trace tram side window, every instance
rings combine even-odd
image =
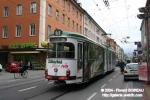
[[[112,63],[115,64],[116,62],[116,57],[114,53],[112,53]]]
[[[96,58],[96,49],[95,45],[94,45],[90,43],[88,47],[88,59],[92,59],[91,60]]]
[[[109,50],[109,64],[111,64],[111,52]]]

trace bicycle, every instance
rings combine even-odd
[[[27,70],[23,71],[23,72],[22,74],[19,68],[18,71],[14,73],[14,78],[16,79],[23,78],[27,78],[28,76],[28,71]]]

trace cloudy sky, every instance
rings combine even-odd
[[[133,50],[137,48],[136,47],[134,44],[135,41],[140,41],[141,39],[141,31],[140,33],[141,20],[137,18],[137,14],[139,14],[138,8],[140,7],[144,7],[146,3],[146,0],[108,0],[109,4],[108,6],[105,5],[103,1],[104,0],[77,0],[82,3],[82,6],[95,20],[107,33],[111,33],[113,35],[109,36],[114,39],[124,50],[126,54],[132,54]],[[130,38],[127,39],[128,43],[124,43],[120,41],[122,41],[125,40],[123,39],[129,36]]]

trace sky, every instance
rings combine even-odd
[[[134,50],[136,49],[136,45],[134,45],[134,42],[137,41],[141,41],[141,33],[140,29],[141,23],[142,20],[141,20],[137,18],[137,14],[140,14],[138,8],[143,7],[145,7],[146,3],[146,0],[108,0],[109,4],[109,6],[106,6],[103,1],[104,0],[78,0],[78,2],[80,2],[82,6],[93,18],[101,27],[107,33],[112,34],[108,37],[110,37],[115,40],[120,47],[123,48],[125,53],[129,55],[132,55]],[[120,42],[123,41],[127,39],[128,43]],[[131,37],[129,38],[126,37]]]

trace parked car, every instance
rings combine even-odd
[[[10,63],[6,64],[6,69],[5,70],[9,72],[18,72],[19,68],[19,64],[15,62]]]
[[[138,70],[139,64],[137,63],[130,63],[126,64],[126,65],[124,69],[124,80],[126,81],[128,79],[138,79],[139,75],[138,74]]]
[[[1,63],[0,66],[0,72],[3,70],[2,67]]]

